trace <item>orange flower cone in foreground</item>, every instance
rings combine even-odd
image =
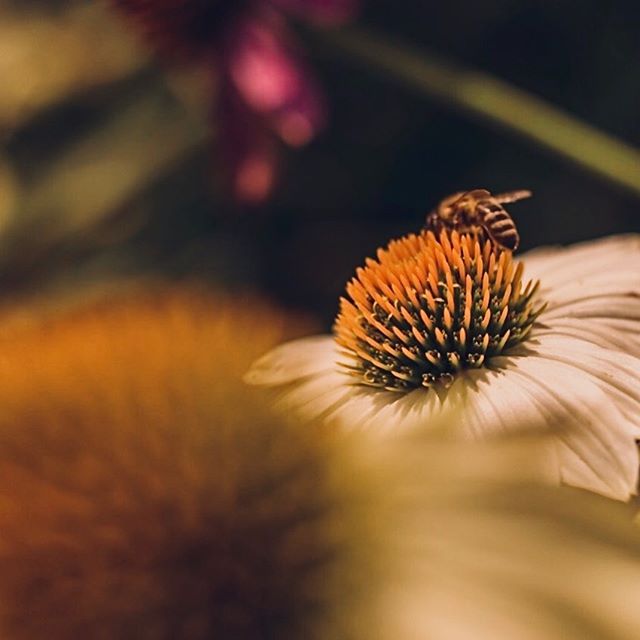
[[[640,545],[623,508],[594,497],[532,485],[522,476],[526,467],[534,468],[535,446],[505,452],[474,444],[470,458],[463,448],[425,437],[381,442],[366,431],[348,437],[319,426],[300,427],[269,415],[254,389],[244,387],[239,378],[254,356],[283,338],[283,318],[258,303],[242,304],[217,296],[188,293],[135,293],[65,312],[26,312],[0,320],[0,620],[0,636],[13,640],[127,639],[242,640],[271,638],[375,640],[528,638],[534,640],[640,637]]]
[[[282,337],[285,322],[271,310],[253,303],[251,317],[242,312],[245,307],[216,297],[174,293],[163,296],[131,296],[32,321],[9,322],[2,337],[0,447],[0,624],[6,638],[260,638],[267,627],[278,638],[296,637],[302,626],[314,637],[314,618],[325,611],[332,564],[342,546],[332,522],[338,497],[328,473],[328,443],[309,430],[299,430],[270,417],[239,380],[253,356]]]

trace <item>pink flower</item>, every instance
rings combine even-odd
[[[321,25],[333,25],[346,21],[356,13],[358,0],[113,0],[114,5],[134,19],[159,54],[167,60],[210,67],[218,79],[220,101],[217,109],[221,147],[224,151],[229,181],[235,195],[242,201],[257,202],[266,199],[276,182],[278,162],[278,139],[288,145],[296,147],[306,144],[322,129],[326,120],[326,107],[323,94],[306,63],[286,22],[287,14]]]

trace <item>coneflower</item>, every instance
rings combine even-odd
[[[517,432],[523,424],[553,429],[561,423],[549,452],[558,481],[624,500],[637,491],[639,461],[636,443],[640,432],[640,238],[630,235],[603,239],[566,248],[547,248],[524,254],[519,261],[488,239],[447,229],[436,235],[426,231],[393,240],[358,270],[346,289],[335,325],[335,336],[311,337],[282,346],[257,362],[247,380],[278,389],[282,404],[306,417],[336,421],[349,428],[367,427],[390,432],[416,425],[430,426],[445,411],[461,411],[461,418],[451,429],[467,440]]]

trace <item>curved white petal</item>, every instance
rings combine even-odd
[[[534,346],[537,355],[551,361],[560,362],[575,369],[580,373],[586,373],[607,395],[611,402],[616,404],[619,409],[634,422],[633,435],[640,438],[640,359],[621,350],[613,350],[577,336],[570,336],[551,333],[537,337]]]
[[[299,380],[298,382],[281,387],[277,396],[276,407],[281,410],[286,412],[291,410],[306,420],[313,420],[322,419],[326,422],[339,421],[341,428],[356,425],[372,410],[376,394],[369,389],[355,384],[353,378],[344,373],[334,370],[330,370]],[[354,405],[358,405],[357,414],[358,418],[341,420],[341,414]]]
[[[632,292],[625,294],[584,298],[552,306],[541,315],[540,320],[543,323],[560,318],[578,318],[588,320],[595,318],[608,319],[625,319],[640,322],[640,305],[636,298],[637,294]]]
[[[611,318],[632,319],[640,322],[640,236],[627,236],[617,236],[581,244],[564,249],[549,249],[535,250],[522,256],[526,277],[541,280],[540,296],[549,304],[541,319],[544,323],[557,318]]]
[[[399,433],[408,429],[423,428],[439,428],[446,425],[442,421],[454,419],[454,416],[449,415],[444,411],[448,408],[441,395],[422,389],[417,389],[409,393],[403,394],[392,392],[382,392],[372,389],[367,391],[371,398],[368,402],[370,409],[362,423],[365,428],[373,429],[381,433]],[[341,420],[357,418],[357,413],[352,410],[358,408],[355,404],[346,412],[341,412]]]
[[[440,398],[435,392],[428,393],[424,390],[418,390],[405,394],[376,389],[357,384],[352,377],[336,370],[322,373],[280,388],[275,406],[283,411],[292,411],[307,420],[322,419],[327,423],[333,423],[344,429],[367,429],[383,434],[405,431],[409,429],[441,424],[444,406]]]
[[[250,384],[263,385],[281,385],[327,371],[336,369],[337,353],[334,339],[328,335],[319,335],[299,339],[282,344],[270,351],[255,362],[245,376],[245,381]]]
[[[589,318],[587,322],[580,318],[568,317],[551,318],[535,326],[531,335],[533,341],[547,335],[551,335],[563,338],[575,338],[585,341],[598,348],[605,348],[616,352],[627,353],[640,358],[640,322],[623,318]]]
[[[627,269],[632,271],[632,263],[637,265],[640,258],[640,236],[635,234],[608,237],[564,247],[546,247],[532,250],[518,257],[525,263],[525,277],[541,281],[546,288],[554,290],[579,280]]]
[[[361,385],[339,367],[339,349],[331,335],[320,335],[296,340],[279,346],[256,361],[244,378],[247,383],[276,388],[277,392],[276,406],[282,410],[295,412],[307,420],[322,418],[327,422],[335,422],[345,428],[367,428],[383,432],[414,427],[434,422],[442,410],[442,402],[437,393],[420,390],[405,394],[375,389]]]
[[[502,367],[510,365],[510,360],[500,358],[500,362],[495,363],[498,368],[476,370],[464,373],[467,384],[463,401],[464,413],[460,426],[461,433],[466,437],[475,438],[513,433],[514,428],[528,429],[532,426],[543,426],[548,424],[551,414],[544,403],[539,401],[513,372]]]
[[[508,434],[530,427],[546,427],[556,433],[560,477],[571,484],[619,499],[627,499],[636,489],[639,461],[634,439],[640,435],[638,415],[638,399],[637,376],[616,382],[605,379],[613,370],[624,371],[624,364],[610,366],[603,381],[589,372],[587,359],[573,364],[560,358],[551,358],[532,353],[527,356],[498,358],[493,363],[502,370],[473,372],[476,380],[468,389],[461,428],[466,437],[483,437]],[[570,360],[571,352],[563,354]]]
[[[613,498],[624,499],[637,491],[639,461],[636,441],[640,436],[640,360],[629,354],[604,348],[578,338],[550,334],[540,338],[535,347],[537,354],[548,362],[563,365],[566,372],[564,378],[560,379],[560,390],[568,397],[571,392],[581,405],[569,421],[574,426],[563,435],[558,449],[564,481],[568,484],[593,490]],[[596,470],[597,461],[610,465],[609,470]],[[604,478],[609,486],[608,491],[600,480]],[[618,489],[612,482],[616,476]],[[572,392],[565,391],[571,386]]]
[[[385,407],[400,398],[397,394],[376,390],[360,385],[337,364],[339,360],[339,350],[332,336],[320,335],[300,339],[278,346],[255,362],[245,376],[245,381],[250,384],[276,388],[276,407],[283,411],[292,411],[306,420],[322,419],[327,422],[337,422],[341,427],[364,426],[375,420],[381,407]]]

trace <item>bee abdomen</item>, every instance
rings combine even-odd
[[[483,224],[494,241],[506,249],[513,250],[517,248],[519,241],[519,236],[514,223],[512,219],[509,215],[501,206],[496,203],[491,203],[482,208],[482,218]]]

